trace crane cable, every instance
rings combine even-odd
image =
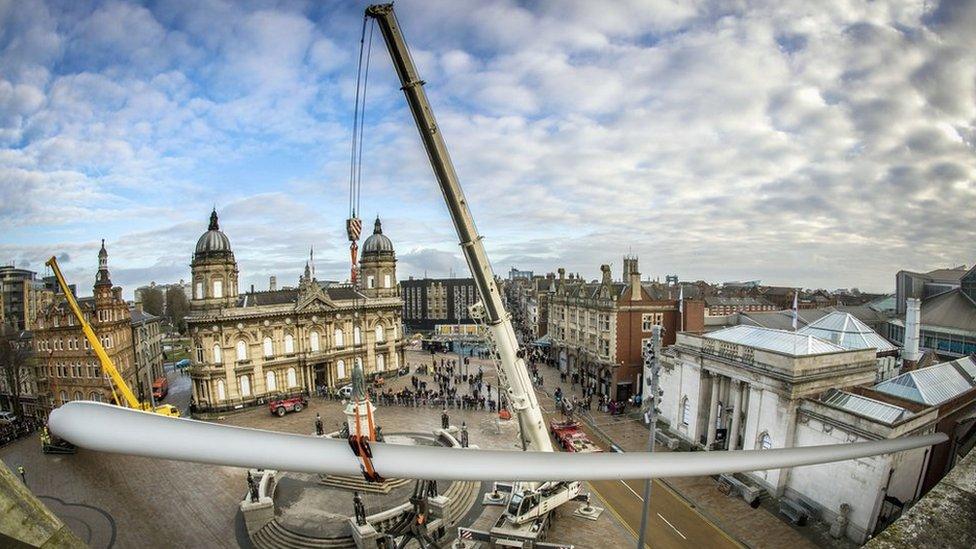
[[[364,18],[361,34],[354,112],[353,136],[351,142],[349,186],[349,217],[346,223],[347,233],[350,244],[350,257],[351,261],[350,280],[354,286],[357,282],[357,269],[358,243],[362,230],[362,220],[356,216],[360,209],[361,182],[362,172],[363,135],[366,106],[366,95],[372,40],[375,22],[370,25],[368,43],[366,37],[366,16]],[[363,61],[365,55],[365,67]]]

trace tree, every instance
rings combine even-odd
[[[147,313],[157,316],[162,316],[164,309],[164,297],[162,291],[157,288],[148,288],[142,292],[142,298],[143,310]]]
[[[32,356],[31,339],[23,332],[1,325],[0,330],[0,391],[8,395],[12,410],[17,417],[23,418],[22,404],[20,399],[24,372],[23,370],[29,367]]]
[[[189,311],[189,303],[184,292],[180,287],[172,286],[167,289],[165,298],[167,314],[173,326],[181,333],[185,333],[185,318]]]

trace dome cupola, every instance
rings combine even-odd
[[[394,248],[391,240],[383,234],[380,220],[378,216],[375,221],[373,234],[367,238],[363,246],[363,256],[373,254],[394,253]]]
[[[215,208],[211,213],[209,226],[207,231],[201,235],[196,244],[195,253],[195,257],[206,256],[215,256],[231,254],[232,252],[229,238],[219,229],[218,218]]]

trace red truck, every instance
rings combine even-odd
[[[303,408],[307,406],[307,400],[304,396],[300,395],[286,398],[271,400],[268,404],[270,413],[282,417],[289,411],[300,412]]]
[[[579,423],[575,421],[563,421],[551,420],[549,425],[551,433],[557,442],[565,451],[583,453],[602,452],[602,449],[592,442],[581,428]]]
[[[168,393],[168,379],[165,377],[160,377],[155,380],[152,385],[152,391],[154,399],[160,400],[164,398]]]

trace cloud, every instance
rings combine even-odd
[[[890,289],[895,271],[974,262],[976,247],[966,229],[976,223],[976,127],[976,4],[969,2],[762,2],[740,6],[708,2],[463,2],[398,2],[398,14],[494,265],[548,271],[562,265],[593,279],[601,263],[618,265],[624,252],[640,254],[645,275],[717,280],[762,278],[769,283]],[[263,287],[270,274],[296,279],[313,244],[321,279],[347,277],[346,217],[351,125],[363,6],[350,4],[193,2],[171,0],[148,5],[126,2],[53,4],[24,1],[0,9],[0,254],[36,264],[51,252],[69,253],[79,276],[90,278],[94,242],[108,237],[112,261],[128,284],[188,276],[188,257],[214,203],[234,247],[245,283]],[[452,227],[379,35],[373,43],[367,104],[360,217],[379,213],[400,254],[401,276],[464,272]]]

